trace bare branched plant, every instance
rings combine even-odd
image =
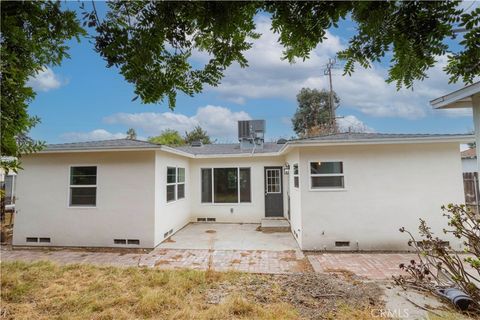
[[[394,277],[395,283],[405,288],[409,287],[439,295],[438,290],[442,288],[455,287],[467,293],[474,301],[472,305],[474,310],[480,312],[480,217],[464,205],[449,204],[448,206],[442,206],[443,216],[448,219],[448,227],[443,230],[444,234],[453,236],[461,240],[464,249],[461,255],[450,246],[449,242],[435,236],[431,229],[424,220],[420,218],[419,234],[421,239],[416,239],[411,232],[402,227],[400,231],[408,234],[410,238],[407,244],[413,248],[417,255],[419,261],[411,260],[409,264],[400,264],[400,268],[410,276],[402,276]]]

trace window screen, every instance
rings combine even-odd
[[[341,189],[345,188],[344,181],[343,162],[338,161],[336,162],[310,162],[310,169],[311,189],[326,189],[330,188],[337,189]]]
[[[214,199],[215,203],[234,203],[238,202],[238,172],[237,168],[214,168]]]
[[[97,186],[96,188],[97,178],[97,166],[80,166],[78,167],[71,167],[70,172],[70,206],[96,206],[96,194]]]
[[[250,172],[250,168],[240,168],[240,202],[244,203],[245,202],[251,202],[251,191]]]
[[[293,166],[293,170],[294,186],[295,188],[299,188],[299,173],[298,164],[294,164]]]
[[[212,201],[212,169],[201,169],[201,193],[202,203],[211,203]]]

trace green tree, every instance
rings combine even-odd
[[[90,24],[95,27],[97,32],[95,48],[106,61],[108,67],[117,67],[126,80],[134,85],[136,95],[145,103],[159,102],[168,97],[170,108],[174,108],[177,91],[192,95],[202,91],[204,84],[215,86],[219,85],[226,68],[236,61],[241,67],[249,66],[244,54],[252,46],[252,42],[260,36],[255,31],[255,16],[260,12],[265,12],[271,17],[272,29],[278,36],[278,41],[285,48],[283,58],[293,63],[296,59],[307,59],[314,48],[324,41],[326,32],[348,16],[356,23],[356,33],[350,40],[347,48],[337,54],[346,61],[344,73],[352,73],[356,64],[366,67],[384,58],[392,50],[388,81],[401,86],[412,87],[414,80],[424,80],[428,69],[436,64],[439,56],[448,54],[448,64],[445,70],[450,76],[452,82],[460,79],[470,84],[480,73],[480,7],[467,14],[457,7],[461,1],[374,1],[344,1],[340,2],[326,1],[217,2],[209,1],[172,2],[164,1],[116,1],[108,3],[109,10],[104,20],[100,21],[95,14],[88,14]],[[210,58],[204,66],[192,65],[190,57],[194,51],[206,52]],[[456,50],[448,40],[457,37],[456,29],[464,29],[460,50]]]
[[[135,130],[136,129],[130,128],[129,128],[126,133],[126,139],[134,140],[137,139],[137,134]]]
[[[73,11],[61,10],[59,2],[48,1],[44,2],[36,1],[0,1],[1,15],[1,31],[0,44],[2,53],[0,66],[1,82],[1,156],[10,156],[18,158],[23,154],[39,150],[44,144],[28,137],[28,131],[39,122],[39,118],[28,114],[28,105],[35,98],[35,93],[27,84],[28,79],[34,76],[47,65],[59,65],[63,59],[68,57],[66,41],[74,37],[78,39],[84,32]],[[19,167],[19,161],[2,162],[3,169],[16,171]]]
[[[194,129],[188,132],[185,132],[185,136],[184,139],[186,144],[190,144],[196,141],[200,141],[204,144],[210,144],[212,143],[207,131],[203,130],[198,124]]]
[[[178,131],[171,129],[164,129],[159,136],[151,137],[149,137],[148,141],[152,143],[155,143],[163,145],[172,146],[180,146],[185,145],[185,142]]]
[[[293,63],[296,59],[307,59],[313,49],[325,39],[326,32],[348,16],[356,25],[356,34],[350,39],[348,47],[337,55],[346,61],[344,73],[351,74],[356,63],[366,67],[382,59],[391,51],[389,75],[387,81],[411,87],[414,80],[425,79],[427,70],[435,65],[439,56],[448,54],[448,63],[445,69],[453,83],[460,79],[470,84],[480,73],[480,7],[468,13],[458,7],[460,1],[412,2],[397,1],[379,2],[367,1],[363,2],[349,1],[336,2],[324,1],[218,2],[208,1],[174,2],[146,1],[109,1],[106,16],[100,20],[92,1],[92,10],[83,10],[84,23],[94,30],[95,49],[105,60],[108,67],[116,67],[126,80],[134,85],[136,95],[145,103],[158,103],[167,97],[170,108],[174,108],[178,91],[193,95],[202,91],[205,84],[215,86],[219,85],[226,69],[234,62],[247,68],[248,62],[244,54],[259,36],[255,29],[255,16],[261,12],[267,13],[272,22],[272,29],[278,36],[278,41],[285,48],[283,58]],[[1,33],[0,42],[2,53],[0,68],[1,80],[1,151],[2,155],[18,156],[41,148],[41,143],[28,138],[28,131],[39,122],[39,118],[28,115],[27,108],[35,95],[32,89],[26,86],[27,80],[47,65],[59,65],[68,54],[67,40],[85,34],[73,11],[63,10],[59,1],[1,1]],[[205,52],[210,58],[205,65],[192,64],[191,56],[194,51]],[[463,29],[459,50],[449,40],[458,36],[456,29]]]
[[[331,120],[330,97],[330,91],[305,88],[302,88],[300,92],[297,95],[298,107],[292,119],[293,129],[300,137],[314,136],[323,133],[332,132],[335,127],[335,122]],[[339,102],[339,97],[333,92],[333,98],[334,108],[336,108]]]

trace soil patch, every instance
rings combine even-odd
[[[344,306],[358,310],[365,310],[383,307],[384,303],[381,298],[383,290],[376,283],[368,283],[356,280],[350,281],[335,275],[321,274],[309,272],[279,275],[268,275],[244,277],[233,283],[227,281],[220,284],[207,292],[207,303],[212,304],[220,303],[238,292],[243,292],[251,299],[261,304],[268,303],[287,303],[295,306],[302,317],[308,319],[334,319],[336,314],[344,311]]]

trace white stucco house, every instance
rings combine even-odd
[[[459,144],[473,141],[473,135],[342,133],[307,139],[264,143],[261,131],[251,139],[244,138],[245,124],[239,123],[241,138],[238,144],[195,145],[175,148],[140,141],[127,139],[49,145],[45,150],[22,158],[23,171],[18,175],[17,192],[17,214],[14,227],[13,246],[68,246],[153,248],[190,222],[209,222],[258,223],[267,217],[280,217],[289,221],[291,232],[302,250],[392,250],[407,249],[405,234],[397,232],[402,225],[413,231],[417,230],[419,217],[427,219],[433,228],[441,230],[445,219],[441,218],[440,205],[448,203],[460,203],[464,201]]]

